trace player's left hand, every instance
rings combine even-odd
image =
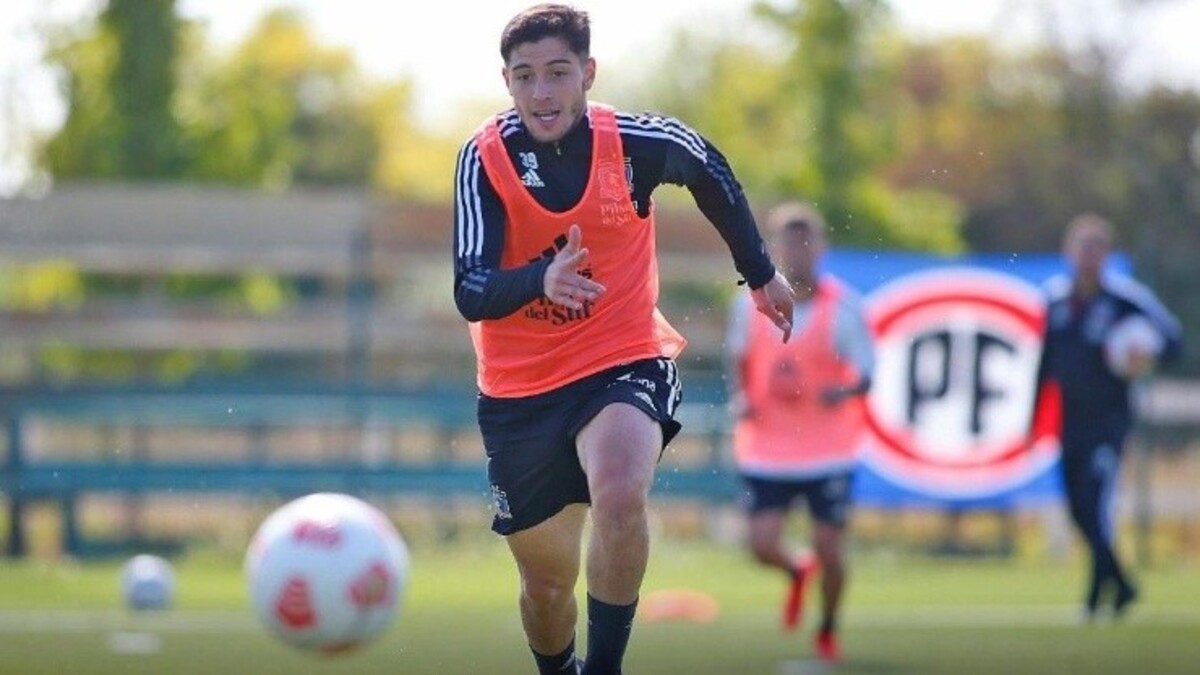
[[[1132,346],[1128,354],[1127,363],[1125,369],[1125,375],[1130,379],[1136,379],[1148,374],[1153,370],[1155,363],[1155,356],[1152,352]]]
[[[767,316],[783,333],[783,342],[787,343],[791,335],[794,310],[795,295],[790,283],[783,274],[777,271],[774,277],[760,288],[751,290],[751,295],[757,310]]]

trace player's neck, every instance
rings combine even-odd
[[[1098,294],[1101,289],[1099,277],[1094,275],[1082,275],[1077,277],[1074,281],[1072,291],[1074,295],[1082,299],[1087,299],[1093,297]]]

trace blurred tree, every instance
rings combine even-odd
[[[279,189],[300,185],[333,185],[366,188],[375,184],[383,163],[381,146],[406,158],[421,146],[421,134],[408,123],[411,94],[407,82],[380,84],[367,82],[348,50],[320,45],[301,14],[286,9],[266,14],[245,39],[228,52],[216,52],[205,41],[201,25],[179,23],[173,1],[110,0],[94,22],[58,28],[50,60],[59,66],[70,110],[65,125],[42,147],[42,163],[56,179],[150,179],[200,180]],[[120,302],[149,293],[178,304],[201,303],[232,313],[270,314],[286,310],[296,297],[292,283],[259,273],[224,276],[174,274],[152,279],[106,274],[84,274],[68,266],[37,273],[0,271],[0,304],[46,312],[70,300],[72,306]],[[152,356],[124,351],[83,351],[70,344],[44,347],[34,361],[51,377],[185,377],[206,368],[242,368],[249,362],[243,354],[204,355],[176,349]],[[398,147],[383,142],[399,134],[405,139]],[[392,185],[404,186],[402,175]]]
[[[1135,102],[1126,113],[1128,132],[1122,136],[1120,150],[1130,181],[1130,198],[1122,219],[1131,222],[1131,244],[1158,251],[1163,257],[1182,261],[1191,259],[1195,251],[1200,250],[1200,161],[1200,93],[1159,88],[1152,90]]]
[[[57,30],[49,60],[60,68],[69,113],[64,125],[42,146],[42,163],[55,178],[192,179],[280,189],[296,184],[382,187],[390,191],[446,194],[445,188],[434,188],[429,167],[418,168],[420,158],[444,151],[453,163],[454,150],[412,123],[412,87],[408,81],[369,82],[347,48],[323,46],[316,39],[303,14],[293,9],[276,9],[264,15],[245,39],[227,53],[214,52],[205,41],[201,26],[182,23],[174,14],[175,0],[109,0],[96,23]]]
[[[111,0],[101,16],[102,25],[113,35],[117,48],[116,62],[110,75],[110,84],[116,116],[113,130],[119,144],[119,171],[123,176],[142,179],[173,177],[180,172],[179,129],[171,110],[175,87],[175,69],[178,55],[179,29],[174,0]]]
[[[783,102],[806,117],[812,126],[811,142],[816,184],[808,187],[822,203],[822,208],[833,222],[838,222],[854,213],[853,184],[868,172],[878,143],[878,129],[873,125],[864,124],[867,79],[874,64],[868,51],[870,32],[886,6],[879,0],[799,0],[788,8],[780,8],[766,2],[756,2],[755,11],[790,36],[792,45],[787,58],[786,77],[782,83]]]
[[[788,74],[781,92],[783,106],[805,119],[811,131],[804,139],[811,147],[812,167],[792,174],[798,178],[788,186],[810,196],[825,212],[837,239],[843,243],[874,247],[890,246],[948,252],[962,248],[958,230],[962,214],[958,204],[939,190],[916,187],[901,191],[884,180],[881,168],[896,152],[897,129],[894,122],[894,74],[888,71],[882,57],[890,16],[884,0],[797,0],[786,9],[761,0],[755,4],[755,12],[783,31],[790,41],[786,64]]]
[[[40,148],[39,161],[53,176],[67,179],[79,177],[100,178],[117,176],[120,172],[120,141],[111,131],[118,124],[108,83],[117,54],[116,42],[110,32],[98,29],[83,36],[67,28],[59,27],[48,36],[50,44],[47,60],[61,71],[60,86],[68,111],[62,127]]]
[[[781,102],[781,94],[788,71],[778,57],[755,45],[702,38],[685,30],[675,34],[653,70],[655,75],[623,91],[612,92],[613,99],[631,101],[630,105],[651,107],[680,118],[712,139],[733,162],[739,178],[748,189],[757,194],[787,194],[805,190],[816,182],[810,143],[805,142],[812,133],[807,118]],[[669,200],[675,198],[672,193],[663,193]]]
[[[369,92],[348,49],[324,47],[317,43],[302,15],[292,9],[277,9],[265,15],[248,37],[227,56],[204,60],[186,82],[179,112],[187,130],[191,160],[188,176],[207,180],[280,188],[294,184],[367,185],[375,166],[378,144],[364,92]]]
[[[898,187],[932,189],[955,196],[966,208],[964,234],[971,247],[978,250],[1031,250],[1057,246],[1057,230],[1047,225],[1062,214],[1045,211],[1064,191],[1047,178],[1061,163],[1062,142],[1056,105],[1060,91],[1053,76],[1046,72],[1043,55],[1004,57],[984,38],[953,38],[934,43],[911,43],[901,37],[890,56],[897,91],[892,116],[899,128],[899,149],[886,168],[887,182]]]
[[[172,112],[180,26],[174,12],[174,0],[111,0],[102,12],[96,30],[83,36],[64,30],[53,36],[50,60],[64,71],[63,85],[69,113],[63,127],[43,148],[43,162],[53,175],[62,178],[122,177],[140,179],[172,178],[181,175],[180,130]]]
[[[1166,223],[1195,222],[1195,207],[1184,197],[1196,172],[1186,151],[1199,125],[1194,110],[1200,100],[1196,92],[1155,89],[1143,91],[1119,85],[1116,59],[1093,44],[1074,53],[1057,44],[1016,52],[1001,51],[985,37],[918,43],[901,40],[892,55],[900,94],[892,114],[900,126],[900,150],[887,168],[889,184],[934,189],[956,196],[968,209],[964,233],[972,249],[988,251],[1056,250],[1065,222],[1084,209],[1107,213],[1121,229],[1126,245],[1141,247],[1150,236],[1146,224],[1159,229]]]
[[[439,133],[422,128],[414,117],[413,106],[415,92],[410,82],[404,81],[376,88],[366,103],[367,114],[378,140],[377,161],[374,171],[374,185],[383,191],[401,196],[431,201],[450,202],[453,184],[445,177],[453,175],[458,147],[466,133],[485,116],[481,113],[464,121],[465,132]]]
[[[0,308],[22,312],[41,312],[79,307],[85,297],[84,276],[70,264],[59,261],[44,261],[6,268],[0,268]]]
[[[1127,226],[1122,244],[1134,252],[1139,275],[1156,289],[1161,299],[1177,312],[1190,336],[1183,366],[1190,373],[1200,373],[1200,352],[1195,335],[1200,326],[1200,274],[1196,274],[1195,252],[1200,250],[1200,94],[1194,91],[1173,91],[1163,87],[1148,91],[1127,113],[1129,130],[1122,138],[1120,152],[1130,183],[1128,200],[1116,219]]]
[[[827,214],[833,239],[840,244],[954,252],[963,246],[958,229],[963,215],[959,204],[944,193],[923,184],[897,187],[887,183],[885,169],[899,147],[892,109],[895,97],[887,64],[879,58],[887,8],[878,0],[797,0],[787,9],[759,2],[756,11],[782,34],[782,47],[774,49],[738,41],[701,39],[685,31],[676,34],[647,83],[624,94],[684,119],[710,137],[730,159],[746,189],[758,203],[799,197],[813,202]]]

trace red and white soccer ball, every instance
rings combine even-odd
[[[362,645],[379,636],[396,618],[404,592],[409,563],[406,545],[387,517],[376,508],[355,497],[336,493],[315,493],[287,503],[268,516],[254,534],[244,562],[253,608],[264,625],[284,642],[299,648],[330,653],[343,652]]]

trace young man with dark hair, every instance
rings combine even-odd
[[[681,426],[672,418],[682,394],[674,360],[685,342],[656,309],[658,286],[652,191],[664,182],[686,186],[729,246],[736,270],[748,284],[757,307],[789,337],[792,289],[768,257],[743,192],[722,155],[706,140],[678,120],[654,114],[626,114],[586,100],[598,69],[589,52],[590,30],[587,14],[564,4],[535,5],[511,19],[501,35],[502,74],[514,107],[486,121],[461,149],[456,169],[455,296],[459,311],[469,322],[477,357],[478,411],[494,505],[493,530],[505,537],[521,574],[520,611],[525,632],[540,673],[573,673],[581,666],[575,655],[575,586],[582,565],[581,544],[589,510],[592,524],[586,555],[588,653],[580,672],[592,675],[620,673],[649,553],[647,502],[659,455]]]

